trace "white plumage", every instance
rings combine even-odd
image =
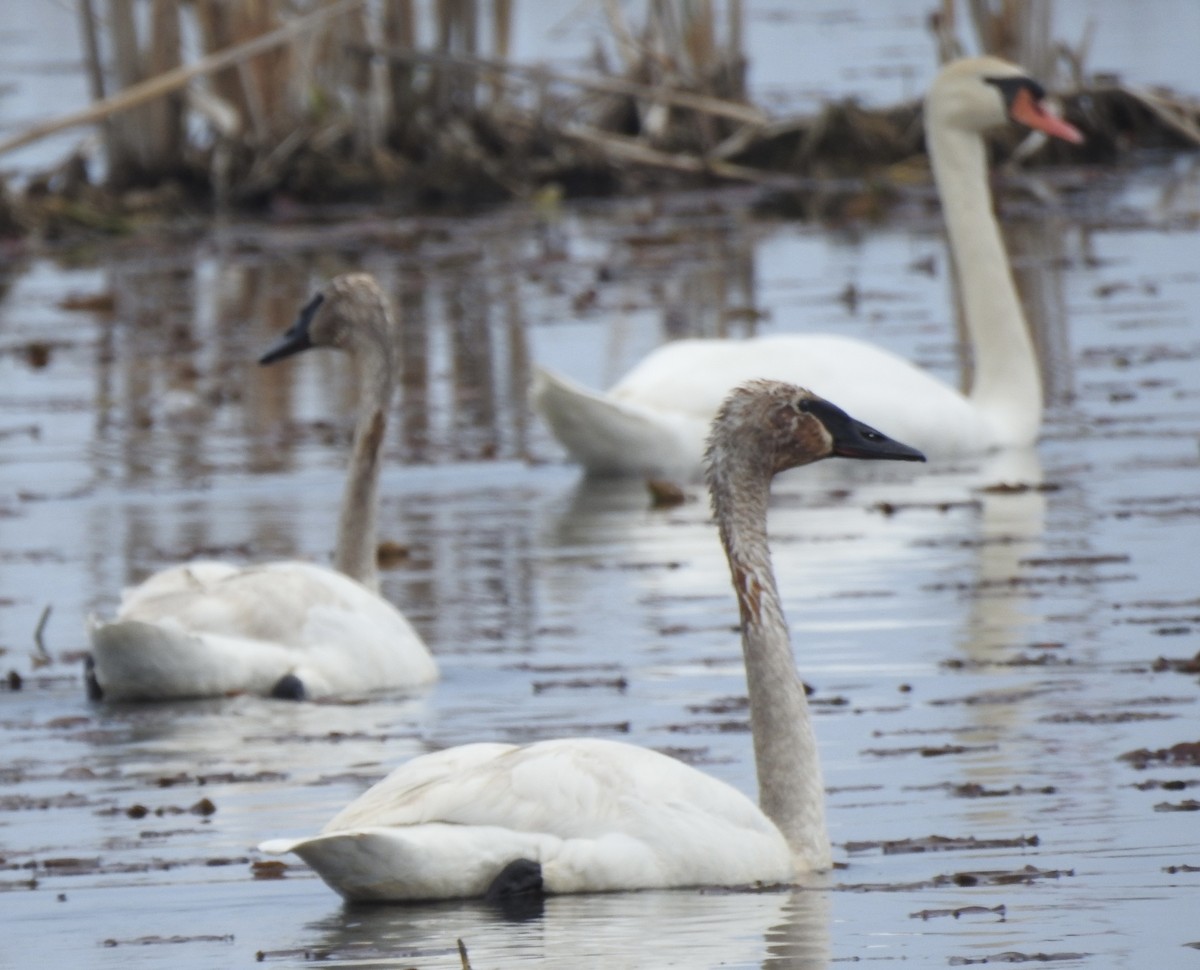
[[[160,699],[271,693],[286,674],[299,679],[307,697],[352,694],[387,686],[425,684],[437,679],[437,666],[406,617],[375,593],[334,570],[305,562],[281,561],[241,568],[220,562],[198,561],[164,570],[126,593],[115,621],[93,623],[91,630],[94,671],[106,699]]]
[[[828,868],[832,860],[824,820],[823,787],[804,689],[798,678],[766,546],[767,495],[775,472],[832,456],[920,461],[920,454],[857,422],[824,400],[791,385],[765,381],[748,384],[731,394],[713,425],[709,472],[713,503],[742,611],[743,636],[761,808],[733,788],[658,752],[610,740],[564,739],[527,745],[473,744],[419,757],[395,770],[331,820],[317,837],[266,841],[263,851],[297,853],[334,889],[350,900],[421,900],[543,892],[556,893],[782,882],[803,871]],[[520,878],[511,883],[510,868],[521,867]]]
[[[426,684],[438,678],[435,661],[407,619],[377,593],[375,521],[378,477],[386,412],[391,400],[393,323],[385,298],[372,278],[358,274],[336,278],[303,310],[295,326],[262,360],[266,364],[316,345],[348,349],[358,362],[362,383],[358,421],[342,507],[334,569],[299,560],[244,566],[201,560],[164,569],[125,593],[115,619],[89,622],[93,689],[109,700],[173,699],[248,693],[293,697],[316,697]]]
[[[594,392],[542,367],[536,372],[531,392],[533,403],[569,455],[590,473],[694,476],[700,469],[707,426],[724,394],[747,378],[767,378],[798,383],[819,394],[833,396],[853,414],[937,458],[969,455],[1034,444],[1041,424],[1042,398],[1038,365],[991,204],[982,131],[1011,120],[1073,142],[1082,138],[1074,128],[1043,110],[1040,88],[1016,66],[989,56],[953,62],[940,72],[927,98],[925,115],[928,143],[963,300],[974,373],[972,392],[967,396],[895,354],[858,339],[833,335],[793,334],[734,340],[691,339],[669,343],[655,350],[607,392]]]
[[[524,747],[477,743],[419,757],[405,764],[332,819],[317,838],[264,842],[264,852],[296,852],[339,892],[351,899],[396,901],[483,896],[504,866],[519,858],[540,861],[545,892],[564,893],[787,881],[794,872],[785,838],[748,797],[738,791],[667,756],[626,743],[595,739],[549,740]],[[696,846],[707,847],[697,858]]]
[[[984,418],[963,395],[895,353],[853,338],[825,334],[805,336],[779,335],[741,340],[684,339],[655,349],[609,390],[600,394],[542,368],[535,373],[533,395],[539,409],[570,454],[594,474],[696,475],[703,453],[703,441],[713,415],[730,388],[751,379],[791,380],[788,374],[806,374],[815,394],[836,396],[850,414],[876,414],[872,422],[900,441],[929,439],[926,409],[935,409],[945,421],[932,450],[940,455],[973,453],[988,431]],[[902,406],[901,401],[923,401],[920,409]]]

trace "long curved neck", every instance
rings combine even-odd
[[[393,388],[390,356],[384,348],[383,352],[368,352],[356,354],[360,387],[360,400],[348,473],[340,511],[334,564],[335,568],[374,590],[378,590],[377,549],[377,514],[379,477],[387,418]]]
[[[711,475],[714,508],[739,604],[742,623],[742,639],[761,808],[787,839],[798,869],[828,869],[832,863],[825,821],[824,789],[817,747],[804,688],[798,676],[769,553],[766,528],[770,473],[760,469],[728,467],[729,462],[720,462]]]
[[[993,213],[984,140],[976,133],[934,121],[929,128],[929,151],[948,232],[951,254],[957,274],[974,364],[974,375],[970,397],[992,425],[997,445],[1029,445],[1035,441],[1042,419],[1042,389],[1036,353],[1027,327],[996,218]]]

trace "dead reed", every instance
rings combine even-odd
[[[610,36],[598,39],[598,51],[620,65],[595,78],[568,77],[509,63],[515,0],[189,0],[108,0],[102,19],[92,0],[79,0],[85,59],[96,105],[91,114],[70,119],[103,124],[108,186],[117,190],[175,179],[209,187],[217,196],[244,203],[283,191],[307,197],[338,196],[409,180],[422,171],[427,191],[455,193],[454,183],[466,180],[468,193],[505,195],[528,183],[524,169],[541,175],[562,166],[563,146],[551,144],[570,128],[567,168],[604,167],[604,137],[635,139],[644,151],[708,153],[740,125],[765,120],[745,104],[741,0],[723,4],[719,22],[715,0],[647,0],[639,22],[633,23],[617,0],[597,4]],[[199,47],[192,64],[183,68],[185,36]]]
[[[806,187],[815,179],[858,177],[921,153],[919,105],[869,113],[853,104],[831,104],[816,118],[773,120],[746,99],[743,0],[645,0],[635,9],[619,0],[595,0],[585,8],[597,27],[593,71],[584,75],[511,62],[514,0],[105,0],[77,0],[93,106],[0,143],[0,152],[71,124],[99,124],[104,138],[107,198],[91,194],[84,167],[74,160],[34,188],[104,209],[70,216],[103,228],[134,189],[166,193],[172,204],[254,206],[285,198],[316,202],[355,200],[464,204],[537,194],[550,184],[567,193],[604,192],[651,184],[720,179]],[[973,30],[981,47],[1019,61],[1047,80],[1061,67],[1082,87],[1088,31],[1073,50],[1050,41],[1048,1],[972,0],[966,7],[944,0],[930,21],[943,58],[958,54],[960,31]],[[1065,100],[1068,115],[1091,134],[1085,158],[1109,158],[1134,141],[1200,147],[1200,111],[1178,100],[1109,83]]]

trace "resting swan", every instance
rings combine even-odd
[[[340,514],[334,569],[300,561],[282,561],[241,567],[214,561],[191,562],[160,571],[123,595],[118,615],[109,622],[90,621],[91,652],[89,682],[93,695],[115,700],[173,699],[249,693],[295,699],[426,684],[437,679],[436,663],[407,619],[377,593],[376,524],[378,480],[385,427],[394,383],[394,327],[387,299],[371,276],[351,273],[334,279],[302,309],[294,325],[258,362],[269,364],[312,347],[331,346],[352,353],[360,367],[361,392],[354,442]]]
[[[317,837],[266,841],[260,848],[269,853],[295,852],[345,899],[397,901],[781,882],[800,872],[830,868],[831,852],[825,825],[823,786],[804,688],[798,677],[767,546],[766,520],[770,482],[775,473],[835,455],[859,459],[923,460],[921,453],[886,437],[810,392],[781,382],[755,381],[733,391],[715,419],[708,449],[708,476],[713,505],[739,603],[761,809],[735,789],[665,755],[625,743],[599,739],[548,740],[521,747],[498,743],[471,744],[421,756],[399,767],[335,816]]]
[[[598,394],[544,368],[534,374],[532,402],[571,457],[592,474],[695,475],[699,469],[708,422],[728,390],[746,379],[764,377],[797,382],[819,393],[834,392],[849,411],[935,457],[960,456],[1034,444],[1041,424],[1042,398],[1039,370],[991,203],[983,131],[1010,120],[1074,143],[1083,140],[1079,131],[1043,108],[1043,89],[1015,66],[991,56],[954,61],[937,75],[925,103],[927,143],[948,232],[952,262],[958,274],[975,373],[972,391],[966,396],[893,353],[857,339],[827,334],[776,335],[743,340],[693,339],[669,343],[652,352],[610,390]]]

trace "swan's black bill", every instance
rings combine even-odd
[[[324,298],[322,294],[317,294],[302,308],[293,324],[285,334],[269,349],[260,357],[258,363],[262,365],[270,364],[313,347],[309,332],[311,323]]]
[[[808,410],[819,418],[833,440],[833,455],[857,459],[911,461],[925,462],[926,458],[922,452],[892,439],[868,425],[855,419],[828,401],[809,401]]]

